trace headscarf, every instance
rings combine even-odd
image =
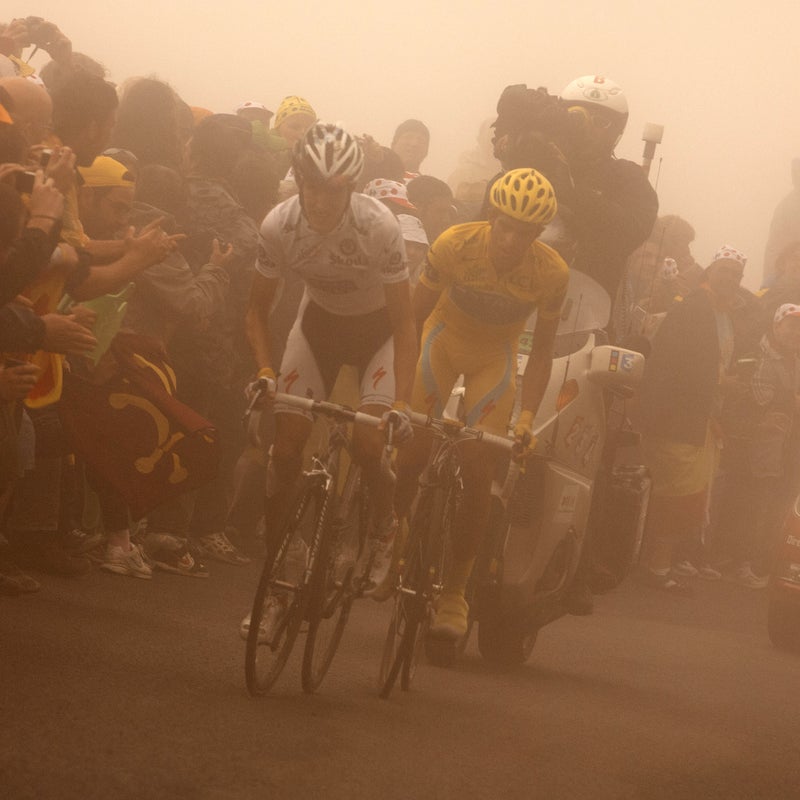
[[[315,121],[317,117],[316,113],[308,101],[299,96],[288,96],[284,98],[279,106],[274,119],[274,128],[279,128],[288,117],[302,113],[310,115]]]
[[[729,260],[737,262],[743,267],[745,267],[747,262],[747,256],[742,252],[728,245],[723,245],[714,255],[712,263],[723,260]]]
[[[363,193],[378,200],[386,201],[390,201],[408,209],[416,210],[416,207],[409,201],[405,184],[397,181],[382,178],[378,178],[369,182],[363,189]]]

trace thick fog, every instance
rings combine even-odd
[[[695,257],[704,265],[720,244],[731,243],[751,256],[745,281],[751,288],[759,285],[764,244],[774,205],[790,190],[790,159],[800,153],[800,115],[796,60],[800,5],[790,0],[759,5],[743,0],[702,5],[690,0],[612,0],[602,3],[580,0],[567,4],[425,0],[385,3],[336,1],[274,5],[253,0],[145,2],[102,0],[21,2],[3,2],[3,19],[34,14],[53,20],[73,40],[74,48],[103,62],[117,83],[132,75],[153,74],[170,82],[188,103],[228,112],[243,99],[259,100],[274,109],[287,93],[305,96],[324,120],[340,120],[355,133],[369,132],[388,145],[393,126],[409,116],[425,120],[432,132],[431,152],[422,170],[446,179],[462,151],[473,146],[481,120],[491,116],[503,86],[523,82],[558,92],[571,78],[590,73],[606,74],[625,87],[631,110],[629,125],[616,153],[640,162],[642,127],[648,121],[666,127],[651,178],[657,180],[662,213],[679,213],[696,227]]]

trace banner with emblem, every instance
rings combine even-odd
[[[211,423],[175,397],[175,377],[161,345],[150,337],[124,332],[114,338],[108,352],[88,377],[70,373],[65,374],[59,411],[64,429],[76,454],[103,477],[128,505],[133,519],[139,519],[156,507],[179,495],[203,485],[216,477],[220,456],[217,432]]]

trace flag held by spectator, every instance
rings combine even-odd
[[[170,499],[205,484],[216,475],[219,462],[218,435],[211,423],[175,398],[174,374],[161,347],[149,337],[120,332],[113,341],[109,351],[90,379],[70,373],[65,375],[60,412],[63,426],[75,451],[116,490],[127,503],[135,520]]]

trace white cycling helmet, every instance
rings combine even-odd
[[[614,81],[602,76],[594,76],[590,75],[577,78],[568,84],[561,92],[561,99],[569,103],[586,106],[595,106],[615,112],[626,120],[628,116],[628,103],[622,88]]]
[[[341,183],[354,183],[361,174],[364,163],[363,151],[356,139],[339,126],[329,123],[317,123],[310,128],[302,139],[297,143],[294,155],[294,169],[301,177],[319,180],[337,180]]]

